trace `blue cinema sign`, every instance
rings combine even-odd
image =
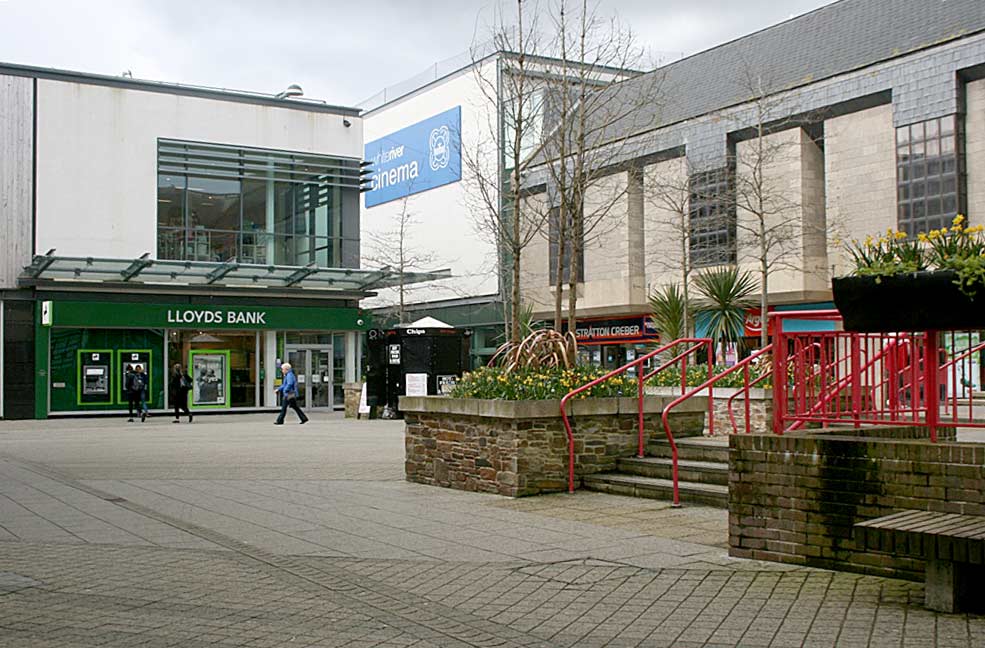
[[[372,163],[372,187],[365,195],[365,206],[368,208],[461,180],[461,106],[456,107],[373,141],[365,144],[365,159]]]

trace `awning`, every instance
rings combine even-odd
[[[367,295],[378,289],[450,278],[451,270],[445,269],[423,272],[399,272],[388,267],[377,269],[359,269],[319,267],[314,264],[303,266],[260,265],[239,263],[234,260],[222,262],[159,260],[149,258],[149,253],[134,259],[121,259],[56,256],[53,249],[44,255],[36,255],[30,265],[25,267],[20,279],[22,284],[36,284],[43,281],[126,284],[132,285],[219,286],[230,288],[309,289],[336,292],[357,293]]]

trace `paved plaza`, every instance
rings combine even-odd
[[[403,480],[403,436],[400,422],[343,420],[336,415],[314,413],[308,425],[271,426],[269,415],[199,417],[192,426],[154,417],[143,424],[108,418],[0,423],[0,646],[438,646],[914,646],[985,646],[985,617],[937,614],[922,609],[922,584],[728,558],[726,511],[695,506],[672,510],[666,503],[584,492],[514,500],[412,484]]]

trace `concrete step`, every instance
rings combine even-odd
[[[681,482],[692,482],[727,486],[729,473],[728,464],[720,462],[699,461],[679,459],[678,464],[678,475]],[[617,467],[620,473],[660,479],[672,479],[672,460],[668,458],[647,457],[641,458],[632,458],[618,459]]]
[[[678,450],[678,459],[683,460],[728,463],[729,450],[728,443],[728,437],[691,437],[675,439]],[[672,456],[669,442],[665,440],[649,442],[646,447],[646,454],[653,457],[668,458]]]
[[[582,482],[585,489],[606,493],[662,500],[673,500],[673,485],[671,480],[653,478],[617,473],[600,473],[583,477]],[[728,508],[728,487],[715,484],[704,484],[689,482],[679,482],[680,502],[685,503],[700,504],[722,508]]]

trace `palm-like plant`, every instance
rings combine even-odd
[[[659,288],[651,294],[649,300],[652,317],[659,333],[661,341],[668,342],[688,335],[688,323],[693,321],[691,305],[684,298],[683,292],[678,284],[669,284]]]
[[[717,341],[724,342],[737,342],[743,337],[746,309],[753,305],[750,296],[755,289],[755,281],[748,272],[741,272],[735,267],[706,269],[697,274],[694,283],[703,300],[701,309],[708,317],[708,336]]]

